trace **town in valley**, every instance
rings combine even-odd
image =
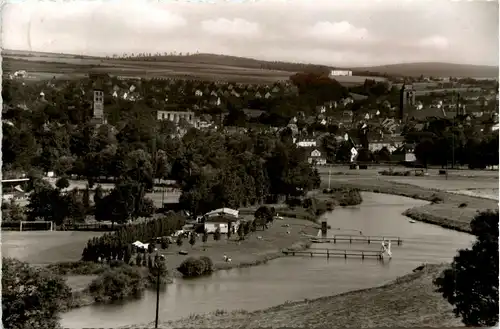
[[[170,4],[84,4],[74,3],[6,4],[2,58],[2,320],[5,329],[54,328],[249,328],[493,327],[498,325],[498,179],[499,143],[498,22],[498,2],[458,2],[435,5],[447,13],[440,17],[417,2],[405,3],[399,11],[408,21],[388,17],[386,30],[355,19],[372,13],[382,21],[387,3],[331,3],[319,0],[315,7],[299,0],[282,3],[251,2],[247,4],[178,2]],[[448,28],[436,23],[432,36],[418,36],[413,27],[440,21],[454,22]],[[269,15],[283,12],[283,27],[274,26]],[[413,36],[413,46],[402,39],[400,29]],[[468,12],[471,21],[456,21],[457,14]],[[53,30],[56,23],[69,25],[67,31]],[[297,17],[285,8],[296,8],[305,15]],[[73,16],[71,25],[58,12]],[[475,32],[466,27],[473,22],[479,27]],[[112,31],[114,42],[102,39]],[[28,27],[28,42],[20,37]],[[325,14],[338,15],[328,21]]]

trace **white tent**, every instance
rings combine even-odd
[[[135,241],[135,242],[131,244],[137,247],[137,248],[146,249],[148,248],[149,244],[145,244],[139,241]]]
[[[240,211],[229,208],[221,208],[210,211],[204,215],[208,217],[214,216],[223,215],[229,215],[233,216],[237,218],[239,216],[239,212]]]

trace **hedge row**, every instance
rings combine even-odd
[[[114,232],[105,234],[103,236],[90,239],[87,244],[82,253],[82,261],[89,261],[98,262],[99,258],[109,260],[120,260],[129,261],[132,253],[131,244],[136,241],[147,242],[158,237],[170,235],[176,231],[181,229],[185,222],[185,217],[172,213],[164,217],[136,224],[130,224],[122,227],[118,230]]]

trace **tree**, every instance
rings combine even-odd
[[[243,228],[244,223],[240,223],[240,226],[239,224],[237,232],[240,240],[244,240],[244,226]]]
[[[202,242],[205,243],[208,241],[208,235],[209,237],[208,232],[207,230],[204,230],[202,238]]]
[[[58,189],[53,188],[47,183],[45,184],[37,185],[29,197],[29,201],[27,207],[27,215],[28,219],[33,221],[39,219],[46,221],[53,221],[56,225],[60,225],[63,223],[69,212],[67,200],[65,200]]]
[[[455,257],[450,268],[446,269],[434,282],[438,290],[450,304],[454,306],[454,313],[462,318],[462,322],[467,326],[479,326],[492,327],[498,324],[498,312],[499,308],[498,299],[498,285],[499,265],[498,254],[499,212],[488,210],[480,213],[471,221],[471,233],[476,236],[476,240],[471,249],[461,249]]]
[[[261,225],[263,230],[267,227],[267,223],[272,216],[273,216],[271,211],[269,207],[265,206],[262,206],[258,208],[254,214],[256,224],[254,225],[257,225],[257,221]]]
[[[189,240],[189,242],[192,248],[193,248],[196,243],[196,233],[192,232],[191,232]]]
[[[378,161],[385,162],[390,162],[391,160],[391,154],[387,147],[384,146],[384,147],[377,152],[377,155]]]
[[[143,256],[140,250],[137,254],[136,259],[136,265],[138,266],[142,266],[142,258]]]
[[[69,187],[69,182],[68,178],[63,176],[64,177],[59,178],[56,182],[56,187],[60,190],[61,190],[65,189]]]
[[[66,284],[65,280],[61,277],[54,274],[45,269],[36,269],[23,262],[10,258],[2,257],[2,321],[5,329],[24,328],[59,328],[58,315],[71,297],[71,290]]]
[[[180,248],[183,244],[183,240],[182,235],[178,235],[176,242],[176,243]]]
[[[425,140],[421,142],[415,147],[415,156],[424,166],[426,168],[431,160],[432,160],[434,153],[433,148],[434,150],[434,145],[432,141],[430,140]]]
[[[215,231],[213,236],[215,241],[219,241],[221,237],[221,231],[219,227],[217,227],[217,229]]]

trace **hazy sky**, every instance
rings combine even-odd
[[[2,48],[10,49],[102,55],[144,52],[203,52],[251,57],[260,59],[315,63],[337,66],[358,66],[423,61],[433,61],[475,64],[498,65],[499,49],[498,2],[481,0],[456,2],[449,0],[300,0],[166,1],[144,1],[123,0],[119,1],[76,1],[66,2],[18,1],[4,6],[2,13]]]

